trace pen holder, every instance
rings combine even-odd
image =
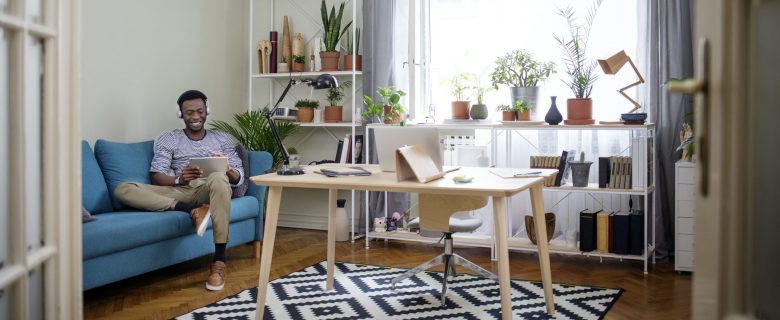
[[[571,166],[572,172],[573,187],[586,187],[588,186],[590,167],[593,162],[589,161],[584,161],[584,153],[581,152],[580,161],[570,161],[567,163]]]
[[[572,178],[574,187],[586,187],[588,186],[590,167],[592,164],[592,162],[586,161],[569,161],[572,171]]]

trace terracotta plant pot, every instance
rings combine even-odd
[[[594,124],[595,120],[592,117],[592,99],[588,98],[581,99],[567,99],[567,118],[564,122],[565,124],[574,125],[583,125]]]
[[[343,63],[345,72],[346,71],[352,71],[353,69],[352,63],[353,57],[353,55],[345,55],[344,58],[344,63]],[[354,70],[357,71],[361,71],[362,69],[362,55],[356,55],[355,58],[355,66]]]
[[[342,116],[343,106],[326,106],[324,110],[324,121],[327,123],[335,123],[342,122]]]
[[[394,113],[392,110],[392,106],[383,106],[383,116],[385,120],[384,121],[385,124],[391,124],[400,123],[402,118],[402,114]],[[390,115],[389,119],[388,120],[388,115]]]
[[[470,101],[453,101],[452,104],[452,119],[469,119],[469,107]]]
[[[505,121],[515,121],[516,119],[516,112],[512,111],[503,111],[502,114],[502,120]]]
[[[537,244],[536,230],[533,216],[529,215],[525,215],[525,225],[526,231],[531,242],[535,245]],[[555,230],[555,224],[556,218],[554,213],[545,213],[545,222],[547,237],[547,243],[551,240]]]
[[[321,71],[338,71],[339,60],[340,52],[336,51],[334,52],[320,52],[321,62]]]
[[[305,70],[305,64],[303,63],[293,63],[292,66],[292,71],[295,72],[304,72]]]
[[[312,108],[299,108],[297,113],[298,121],[302,123],[307,123],[312,121],[314,117],[314,109]]]
[[[518,120],[523,121],[530,121],[531,119],[531,111],[529,110],[526,111],[518,112]]]

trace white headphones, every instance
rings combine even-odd
[[[177,117],[180,119],[183,119],[183,115],[180,108],[177,103],[176,108]],[[205,105],[206,109],[206,114],[207,116],[210,115],[210,109],[207,104]]]
[[[204,101],[204,105],[206,109],[206,116],[210,115],[210,110],[207,103],[207,97],[202,92],[195,90],[189,90],[181,94],[180,96],[177,100],[176,108],[177,116],[179,119],[183,119],[183,115],[181,110],[184,96],[190,94],[195,94],[198,96],[194,99],[200,98]]]

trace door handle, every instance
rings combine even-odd
[[[709,140],[709,104],[708,89],[710,60],[709,45],[706,38],[700,38],[698,42],[698,51],[695,58],[695,75],[693,79],[688,79],[676,81],[668,81],[667,88],[670,92],[677,93],[691,94],[694,95],[694,110],[695,128],[694,132],[695,138],[697,158],[698,178],[698,188],[702,196],[707,196],[708,190],[709,178],[708,156],[709,150],[708,146]]]

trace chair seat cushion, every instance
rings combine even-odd
[[[151,212],[145,211],[118,211],[101,214],[98,220],[82,225],[83,241],[83,256],[84,260],[173,238],[195,233],[195,229],[187,213],[179,211]],[[257,217],[259,210],[258,199],[248,196],[231,200],[231,223],[238,222]],[[211,220],[208,228],[211,229]]]
[[[479,228],[482,224],[482,220],[478,218],[451,217],[450,217],[449,222],[449,231],[453,233],[458,232],[472,232]],[[410,221],[407,225],[411,228],[420,228],[419,217]]]

